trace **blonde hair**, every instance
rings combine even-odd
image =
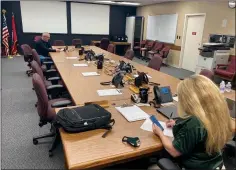
[[[179,84],[177,89],[178,93],[178,113],[182,118],[186,118],[190,116],[194,116],[198,118],[203,125],[207,132],[206,149],[206,153],[211,154],[216,152],[220,152],[224,145],[230,138],[232,136],[231,129],[232,128],[230,118],[229,110],[226,101],[224,97],[220,92],[218,87],[209,79],[205,76],[197,75],[184,80]]]

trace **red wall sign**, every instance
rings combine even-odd
[[[192,32],[192,35],[196,35],[196,32]]]

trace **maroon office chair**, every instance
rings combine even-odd
[[[109,44],[107,51],[111,53],[115,53],[115,46],[113,44]]]
[[[55,67],[53,62],[50,57],[44,57],[46,58],[42,61],[44,62],[41,62],[40,57],[35,49],[32,49],[32,51],[33,59],[37,62],[40,67],[41,65],[41,67],[43,71],[44,72],[50,69],[55,69]]]
[[[32,61],[31,64],[33,72],[33,73],[37,73],[41,78],[44,82],[46,89],[49,86],[58,84],[62,84],[61,80],[60,82],[61,78],[59,76],[58,78],[57,71],[54,69],[48,70],[44,73],[42,69],[39,64],[35,61]],[[52,71],[55,74],[53,75],[52,76]]]
[[[124,57],[127,59],[132,60],[133,60],[134,56],[134,51],[132,50],[127,50]]]
[[[24,61],[28,63],[27,65],[30,69],[26,71],[26,73],[28,76],[28,77],[32,75],[32,72],[30,62],[33,60],[32,51],[31,47],[27,44],[23,44],[22,46],[21,44],[21,48],[23,52],[24,57]]]
[[[73,39],[72,41],[72,45],[75,46],[75,45],[80,44],[82,45],[82,40],[80,39]]]
[[[147,42],[144,47],[140,49],[141,54],[144,53],[144,56],[142,56],[142,59],[147,61],[149,58],[146,57],[147,53],[147,51],[150,51],[153,47],[155,45],[155,41],[150,40],[148,41]]]
[[[236,56],[232,56],[234,57],[231,57],[231,59],[228,65],[224,64],[218,64],[216,69],[215,70],[215,75],[221,78],[229,81],[233,81],[235,77],[236,67]]]
[[[36,145],[38,144],[38,139],[53,137],[53,141],[49,150],[49,154],[50,158],[54,154],[52,153],[58,143],[60,139],[58,129],[54,127],[53,123],[53,119],[54,121],[56,116],[55,108],[62,107],[67,107],[67,106],[72,104],[73,103],[69,100],[65,98],[60,98],[49,100],[48,97],[46,89],[43,81],[40,76],[36,73],[34,73],[32,77],[32,82],[36,93],[37,99],[37,108],[38,114],[40,118],[39,126],[41,127],[46,124],[49,123],[51,124],[51,131],[49,134],[43,135],[38,136],[33,138],[33,144]],[[59,85],[56,87],[59,88]]]
[[[41,36],[35,36],[34,39],[35,42],[39,41],[41,38]]]
[[[167,59],[170,49],[170,47],[169,46],[165,46],[161,51],[158,51],[160,52],[154,55],[157,56],[161,56],[159,57],[163,58],[163,65],[166,66],[167,66]]]
[[[209,79],[213,80],[214,78],[214,73],[211,71],[206,69],[202,69],[204,70],[201,70],[200,75],[202,75],[209,78]]]
[[[150,50],[152,51],[148,51],[148,55],[150,56],[147,56],[151,59],[154,55],[155,54],[162,50],[163,46],[164,48],[164,43],[160,42],[156,42],[152,49]]]
[[[146,40],[142,40],[141,42],[135,42],[133,49],[133,50],[135,54],[135,57],[136,55],[139,59],[141,56],[140,49],[143,48],[144,48],[144,47],[147,42]]]
[[[53,46],[65,46],[65,42],[62,40],[55,40],[53,44]]]
[[[103,38],[100,43],[100,48],[104,50],[107,50],[110,43],[109,39],[105,38]]]
[[[160,71],[161,66],[163,61],[163,59],[159,56],[154,55],[150,61],[149,62],[148,67],[158,71]]]

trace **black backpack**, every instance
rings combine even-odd
[[[104,133],[105,134],[101,137],[105,137],[110,130],[111,130],[113,125],[114,125],[115,121],[114,119],[111,119],[111,113],[106,110],[100,106],[96,104],[91,104],[80,107],[72,108],[65,108],[60,110],[57,114],[54,125],[57,127],[61,127],[67,132],[72,133],[76,133],[97,129],[107,129],[108,131]]]

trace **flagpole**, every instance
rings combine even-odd
[[[2,9],[4,23],[6,24],[6,29],[7,33],[5,34],[6,38],[7,39],[2,40],[4,39],[1,40],[5,42],[3,43],[5,47],[5,52],[7,57],[9,57],[9,41],[8,37],[9,39],[9,34],[6,21],[6,16],[5,15],[7,11],[4,9]],[[5,33],[4,31],[2,36],[4,36],[4,32]]]

